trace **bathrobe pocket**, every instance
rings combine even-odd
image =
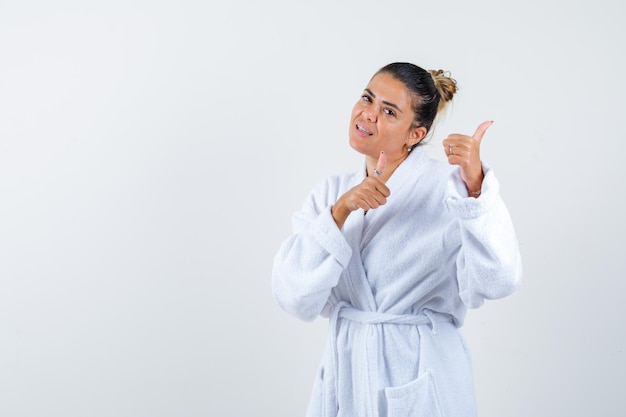
[[[431,370],[428,370],[416,379],[404,385],[396,387],[390,387],[385,389],[385,395],[387,402],[387,417],[443,417]]]

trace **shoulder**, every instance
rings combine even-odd
[[[361,175],[357,172],[348,173],[344,173],[333,175],[317,182],[311,190],[307,199],[307,204],[311,205],[317,210],[325,208],[330,205],[334,204],[339,197],[363,179]]]
[[[345,189],[347,187],[351,187],[363,179],[363,175],[356,172],[347,172],[333,175],[322,180],[317,183],[313,190],[324,190],[328,191],[339,190]]]
[[[427,150],[422,147],[417,147],[413,152],[416,154],[409,156],[408,162],[412,165],[409,171],[420,174],[414,178],[421,186],[425,186],[437,190],[445,190],[448,181],[458,167],[451,165],[444,161],[429,156]]]

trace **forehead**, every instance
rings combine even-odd
[[[391,102],[403,108],[406,107],[411,107],[411,102],[412,98],[411,94],[404,84],[404,83],[398,80],[388,73],[379,73],[371,79],[367,87],[370,90],[375,94],[377,99]]]

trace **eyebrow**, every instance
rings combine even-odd
[[[388,106],[392,107],[396,109],[401,113],[402,113],[402,111],[398,106],[393,103],[386,101],[383,100],[382,103]],[[365,87],[365,91],[369,94],[374,98],[376,98],[376,96],[370,89],[366,88]]]

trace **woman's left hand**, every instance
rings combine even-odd
[[[442,141],[449,164],[460,166],[460,174],[467,188],[469,195],[475,197],[479,196],[484,175],[482,169],[482,165],[480,157],[480,145],[483,137],[486,131],[493,122],[487,121],[480,124],[473,135],[469,136],[460,134],[452,134]]]

